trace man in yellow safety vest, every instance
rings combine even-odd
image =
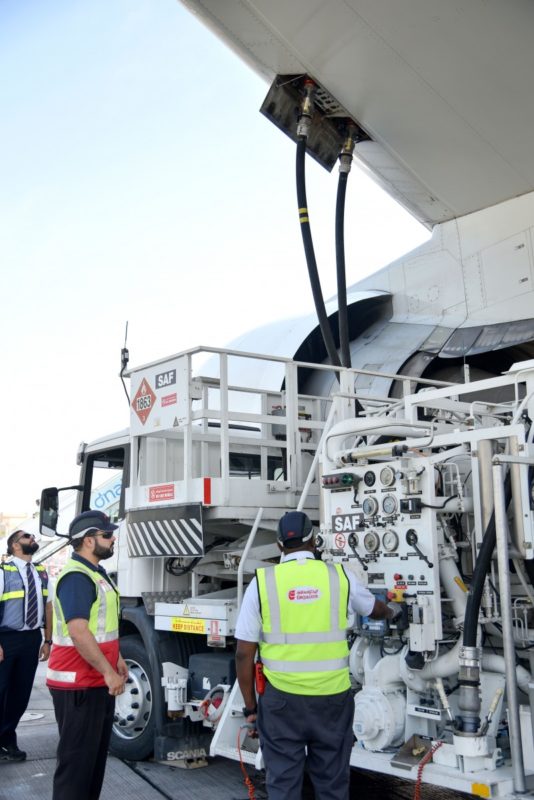
[[[266,769],[266,781],[269,800],[298,800],[301,796],[305,766],[314,785],[316,800],[348,800],[354,702],[350,687],[347,638],[348,612],[380,619],[396,617],[400,612],[381,601],[359,583],[352,572],[344,570],[341,564],[326,563],[315,558],[313,526],[307,515],[301,512],[287,512],[278,524],[278,543],[282,553],[280,564],[258,570],[245,593],[236,628],[237,647],[236,662],[238,680],[245,704],[243,712],[248,722],[257,725]],[[254,682],[257,648],[265,677],[265,688],[257,706]]]
[[[29,701],[38,661],[46,661],[49,655],[51,642],[52,608],[49,601],[47,572],[43,565],[32,565],[32,558],[39,548],[34,535],[18,528],[7,538],[7,552],[11,559],[0,565],[0,761],[24,761],[27,753],[18,747],[16,729]],[[44,641],[40,629],[44,627]]]

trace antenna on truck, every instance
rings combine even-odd
[[[127,348],[128,322],[126,320],[124,345],[121,351],[121,365],[120,376],[125,393],[129,404],[130,404],[130,399],[128,391],[123,376],[124,372],[127,367],[129,360],[129,352]]]

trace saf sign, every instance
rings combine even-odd
[[[358,529],[361,524],[361,514],[341,514],[332,516],[332,528],[333,532],[338,534],[352,532]]]
[[[155,403],[156,396],[152,389],[145,378],[143,378],[142,382],[131,403],[132,407],[142,424],[144,425]]]
[[[158,374],[155,377],[156,388],[159,389],[165,388],[171,385],[176,384],[176,371],[177,370],[173,369],[166,372]]]

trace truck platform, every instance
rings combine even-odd
[[[182,769],[152,762],[127,762],[109,755],[101,800],[225,800],[245,800],[249,797],[239,764],[222,758],[209,759],[208,767],[193,769]],[[0,762],[0,800],[28,800],[37,796],[42,800],[50,800],[58,736],[51,698],[45,685],[46,665],[40,663],[28,708],[18,728],[18,746],[27,752],[27,761],[18,763]],[[354,772],[350,797],[374,800],[387,796],[392,800],[412,800],[415,784],[394,778],[368,773]],[[452,800],[459,797],[458,793],[441,790],[428,785],[422,785],[422,800]],[[248,767],[248,772],[255,786],[257,800],[267,798],[262,775]],[[305,786],[301,800],[313,800],[314,794],[311,787]]]

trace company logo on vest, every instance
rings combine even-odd
[[[302,603],[309,603],[317,601],[321,597],[321,593],[319,589],[315,587],[296,587],[288,591],[288,598],[291,602]]]

